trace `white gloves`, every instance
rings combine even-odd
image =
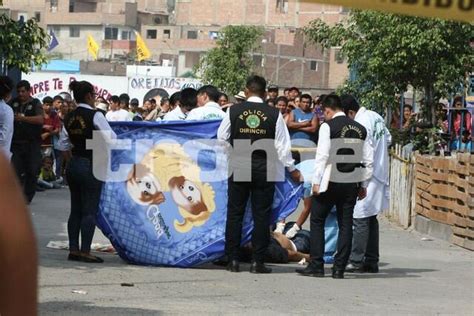
[[[276,229],[274,231],[275,233],[279,233],[282,234],[285,227],[285,223],[283,222],[278,222],[276,226]]]
[[[299,231],[302,229],[295,223],[287,232],[285,235],[286,235],[286,237],[290,239],[294,237],[298,232]]]

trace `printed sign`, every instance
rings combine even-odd
[[[133,95],[141,100],[145,97],[150,90],[159,89],[164,90],[170,95],[185,88],[191,88],[198,89],[203,85],[199,80],[193,79],[173,77],[155,77],[135,76],[128,78],[128,90],[130,95]]]
[[[57,95],[61,92],[68,91],[70,82],[75,80],[82,81],[82,80],[89,81],[95,88],[97,95],[108,99],[113,95],[119,95],[127,92],[126,77],[107,76],[83,75],[78,74],[48,73],[34,72],[36,73],[22,74],[22,79],[29,81],[32,88],[32,96],[41,100],[43,98],[47,96],[53,97]]]
[[[187,87],[198,89],[203,85],[199,80],[193,79],[173,77],[156,77],[136,76],[130,77],[108,76],[72,74],[41,72],[35,72],[28,74],[22,74],[22,79],[28,80],[32,87],[32,95],[40,100],[46,96],[54,97],[61,92],[68,91],[69,83],[74,80],[82,81],[83,80],[88,81],[94,85],[97,95],[108,99],[113,95],[119,95],[123,93],[129,94],[130,98],[137,98],[141,104],[144,98],[150,90],[160,89],[170,95]],[[156,95],[151,94],[152,97]]]

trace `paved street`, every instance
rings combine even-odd
[[[42,315],[151,315],[192,313],[202,315],[225,314],[269,315],[298,314],[422,314],[426,315],[441,314],[474,315],[474,253],[438,240],[422,241],[424,236],[416,232],[406,231],[381,220],[381,270],[379,274],[346,275],[345,280],[335,280],[328,276],[323,279],[302,277],[293,273],[298,264],[272,265],[275,273],[268,275],[254,275],[247,272],[232,274],[212,265],[194,269],[157,268],[127,265],[116,255],[102,255],[106,262],[100,266],[66,261],[67,252],[63,250],[47,249],[46,244],[52,240],[67,240],[66,223],[69,212],[69,193],[67,189],[40,192],[30,206],[37,234],[40,257],[40,274],[39,307]],[[108,242],[98,230],[94,242]],[[134,287],[122,287],[123,282],[134,283]],[[83,290],[88,294],[75,294],[72,290]],[[247,270],[249,265],[244,265],[242,270]]]

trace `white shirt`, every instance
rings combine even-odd
[[[204,105],[205,106],[199,107],[194,109],[189,112],[186,118],[186,120],[204,120],[223,119],[225,115],[225,113],[216,102],[209,102]]]
[[[129,112],[123,109],[120,109],[116,111],[111,111],[107,112],[105,117],[107,121],[132,121],[133,117],[134,116],[131,116]]]
[[[0,149],[6,156],[9,161],[11,157],[11,146],[13,134],[14,126],[14,116],[12,108],[3,101],[5,100],[0,99]]]
[[[321,185],[321,184],[328,160],[331,146],[330,131],[329,125],[327,123],[323,123],[320,127],[319,132],[319,137],[315,161],[315,170],[312,182],[313,185]],[[373,152],[370,143],[369,137],[367,135],[365,142],[364,142],[362,163],[364,164],[364,178],[369,180],[372,175]],[[344,112],[338,112],[332,117],[335,118],[341,116],[345,116]],[[368,181],[362,182],[362,187],[367,188],[368,184]]]
[[[274,142],[280,162],[291,172],[295,170],[294,161],[292,157],[291,150],[291,141],[288,129],[282,116],[279,112],[276,125],[276,129]],[[231,133],[230,109],[225,114],[217,133],[217,138],[220,140],[229,141]],[[262,99],[258,97],[251,97],[246,101],[257,103],[263,103]]]
[[[165,114],[165,115],[162,120],[165,121],[170,121],[185,120],[187,116],[185,113],[183,113],[180,106],[176,106],[176,108],[169,112]]]
[[[96,112],[93,118],[93,123],[94,127],[98,130],[106,131],[110,131],[112,133],[111,137],[116,138],[115,134],[111,128],[103,114],[99,112]],[[61,151],[67,151],[71,150],[73,146],[70,141],[69,136],[66,129],[64,125],[60,133],[60,138],[58,142],[58,149]],[[79,103],[76,107],[81,107],[93,110],[91,106],[83,103]]]

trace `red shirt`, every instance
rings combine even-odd
[[[45,114],[44,118],[43,129],[42,133],[45,133],[51,131],[47,129],[44,128],[47,126],[51,126],[53,127],[53,131],[60,128],[61,124],[59,117],[56,113],[52,113],[49,115]],[[52,144],[52,137],[50,136],[43,140],[42,145],[45,146],[51,146]]]

